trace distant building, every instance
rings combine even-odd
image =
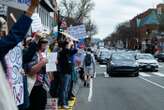
[[[146,44],[148,48],[148,45],[152,45],[149,47],[156,47],[158,46],[153,46],[158,44],[156,40],[155,42],[152,40],[156,39],[153,37],[156,37],[160,35],[161,33],[159,32],[160,20],[160,15],[164,14],[164,4],[160,4],[155,8],[148,9],[147,11],[146,11],[136,16],[131,20],[130,21],[131,26],[134,37],[137,39],[137,43],[138,47],[145,47]]]

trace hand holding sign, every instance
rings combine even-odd
[[[26,13],[26,15],[31,17],[35,10],[35,8],[39,5],[39,1],[41,0],[31,0],[31,4],[27,10]]]

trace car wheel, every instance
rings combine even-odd
[[[154,72],[158,72],[160,70],[156,69],[158,70],[154,70]]]
[[[138,77],[139,75],[139,73],[134,73],[133,75],[134,77]]]
[[[114,76],[114,75],[110,73],[111,74],[107,74],[111,77]]]

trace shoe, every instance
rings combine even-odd
[[[70,107],[66,105],[65,106],[64,104],[63,109],[70,109]]]
[[[85,83],[84,81],[84,87],[88,86],[87,85],[86,81]]]
[[[90,86],[89,82],[87,85],[88,89]]]

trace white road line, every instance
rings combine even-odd
[[[105,72],[104,73],[104,77],[107,78],[110,76]]]
[[[93,91],[93,79],[91,77],[90,82],[90,86],[89,91],[88,102],[91,102],[92,101]]]
[[[162,68],[164,66],[160,65],[159,64],[159,68]]]
[[[155,72],[151,73],[157,76],[164,77],[164,74],[157,72]]]
[[[164,89],[164,86],[161,85],[157,83],[147,79],[142,77],[138,77],[140,78],[147,82],[151,83],[151,84],[161,88]]]
[[[139,74],[144,77],[150,77],[152,76],[148,74],[143,72],[140,72]]]
[[[105,65],[100,65],[101,68],[105,68],[107,66]]]

